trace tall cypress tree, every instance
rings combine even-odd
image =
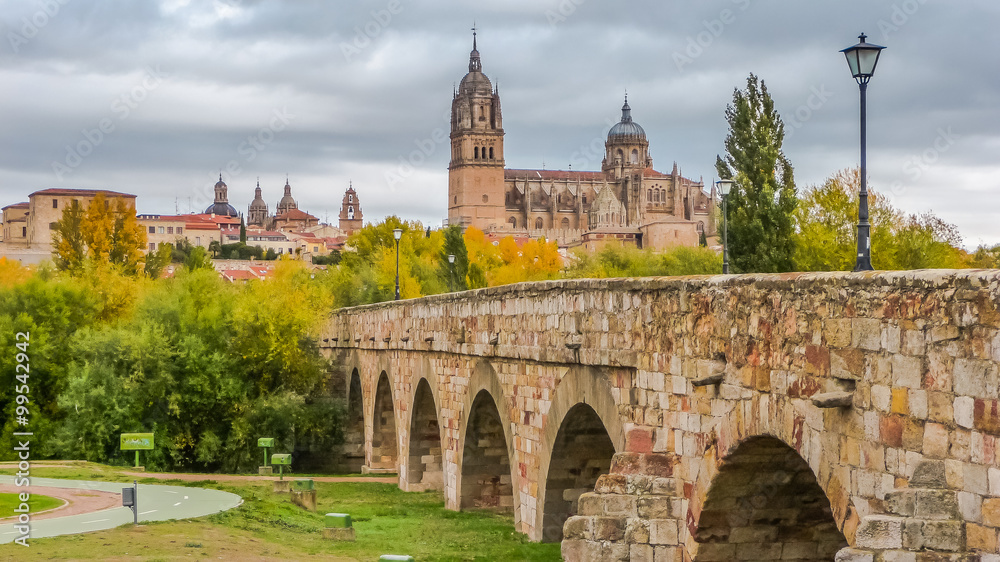
[[[750,73],[745,91],[735,90],[732,104],[726,107],[726,115],[730,131],[725,141],[726,157],[717,157],[716,167],[720,178],[735,180],[728,197],[728,244],[731,267],[734,272],[782,272],[793,270],[794,232],[794,212],[797,202],[792,166],[781,150],[784,134],[784,126],[764,83]]]

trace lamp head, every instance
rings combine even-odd
[[[449,264],[454,264],[456,255],[450,254],[447,256]]]
[[[867,83],[873,75],[881,52],[885,47],[867,43],[866,40],[866,35],[862,33],[859,37],[860,43],[842,50],[846,57],[852,76],[861,84]]]
[[[731,190],[733,184],[734,184],[733,180],[727,179],[717,180],[716,184],[718,187],[719,191],[722,196],[727,196]]]
[[[401,239],[402,231],[402,229],[398,228],[397,228],[393,230],[393,235],[395,240],[398,241]]]

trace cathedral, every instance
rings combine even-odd
[[[675,162],[670,174],[654,170],[645,131],[633,120],[627,98],[621,110],[621,120],[610,129],[605,145],[606,153],[600,171],[512,169],[506,167],[504,157],[504,134],[499,93],[483,71],[475,34],[468,71],[453,95],[451,118],[451,160],[449,166],[448,221],[449,225],[474,226],[489,234],[524,236],[554,240],[564,247],[583,246],[593,251],[609,243],[658,248],[680,245],[693,246],[716,237],[716,195],[714,187],[706,194],[704,183],[682,177]]]

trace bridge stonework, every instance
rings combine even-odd
[[[321,344],[339,368],[353,423],[346,448],[366,470],[396,470],[404,490],[440,489],[449,509],[490,509],[512,514],[516,529],[534,540],[561,541],[565,560],[701,561],[746,560],[936,561],[999,562],[1000,502],[1000,270],[721,276],[619,280],[574,280],[515,285],[334,311],[324,331]]]

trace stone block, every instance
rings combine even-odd
[[[916,465],[913,475],[910,480],[911,487],[916,488],[920,488],[943,489],[948,487],[948,482],[946,474],[945,462],[938,460],[923,460]]]
[[[605,543],[601,549],[601,556],[598,560],[612,562],[616,561],[623,562],[629,562],[630,553],[630,549],[629,545],[621,543]]]
[[[657,478],[652,481],[651,494],[658,495],[675,496],[677,492],[677,484],[675,478]],[[998,471],[998,477],[1000,477],[1000,471]]]
[[[654,546],[654,562],[674,562],[685,559],[684,558],[681,547],[677,546]]]
[[[958,521],[927,521],[923,523],[922,534],[922,547],[927,549],[951,552],[957,552],[965,550],[965,536],[962,522]]]
[[[911,489],[894,490],[886,494],[885,500],[888,511],[892,514],[907,517],[913,516],[915,509],[915,491]]]
[[[592,562],[601,560],[601,547],[600,543],[595,543],[580,539],[574,539],[570,540],[563,540],[561,544],[561,552],[563,560],[567,562]]]
[[[310,511],[316,511],[317,494],[317,490],[297,490],[293,489],[289,491],[292,503]]]
[[[982,514],[982,524],[991,527],[1000,527],[1000,497],[983,498],[981,510]]]
[[[881,347],[881,341],[882,323],[880,319],[864,318],[853,318],[852,323],[851,347],[858,348],[870,351],[878,351]]]
[[[604,499],[604,514],[609,516],[624,517],[635,517],[637,514],[637,500],[636,496],[630,495],[607,495]]]
[[[590,516],[603,515],[604,511],[604,506],[603,495],[592,493],[586,493],[580,496],[577,509],[578,515],[585,516]]]
[[[852,548],[844,548],[837,552],[835,559],[835,562],[874,562],[874,553],[868,551],[864,551]]]
[[[629,547],[629,558],[630,562],[654,562],[654,551],[653,547],[647,544],[631,544]]]
[[[600,541],[618,541],[624,539],[626,524],[624,519],[609,517],[594,517],[593,524],[594,539]]]
[[[592,538],[591,526],[592,518],[580,516],[570,516],[564,524],[563,531],[564,539],[588,539]]]
[[[673,519],[653,519],[649,521],[649,538],[650,544],[657,545],[678,545],[678,528],[677,521]]]
[[[626,477],[621,474],[605,474],[598,477],[595,487],[595,492],[602,494],[624,494],[626,489]]]
[[[952,519],[958,516],[958,500],[956,492],[948,490],[915,490],[915,504],[914,517],[925,519]]]
[[[777,560],[781,559],[782,543],[747,543],[740,544],[736,551],[736,555],[735,560],[748,561]]]
[[[987,552],[998,552],[998,533],[996,528],[986,527],[974,523],[970,523],[966,525],[967,548],[971,550],[977,550]]]
[[[975,522],[981,521],[982,517],[982,501],[983,499],[981,495],[968,492],[958,492],[959,512],[963,520]]]
[[[647,520],[635,518],[629,520],[626,528],[625,541],[630,544],[648,544],[650,541],[649,525]]]
[[[949,451],[949,433],[947,427],[941,424],[931,422],[927,422],[924,427],[922,450],[923,454],[929,457],[936,458],[947,458]]]
[[[954,409],[954,420],[957,425],[964,428],[971,429],[974,423],[974,409],[975,401],[972,397],[966,396],[959,396],[955,398],[953,409]]]
[[[667,496],[641,496],[637,502],[637,515],[645,519],[660,519],[674,516],[671,507],[672,505],[671,498]]]
[[[917,554],[913,552],[901,551],[886,551],[881,553],[881,558],[880,562],[916,562],[917,558]]]
[[[724,543],[703,543],[698,545],[697,556],[694,558],[701,562],[730,562],[737,560],[736,555],[736,545]]]
[[[871,515],[863,519],[856,531],[855,539],[857,548],[886,549],[900,548],[902,544],[903,518],[894,516]]]

